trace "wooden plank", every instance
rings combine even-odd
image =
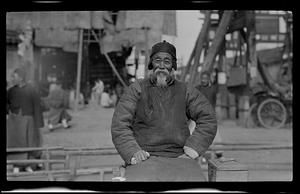
[[[49,150],[61,150],[64,148],[59,146],[57,147],[28,147],[24,148],[26,147],[12,148],[8,148],[7,147],[6,152],[22,152],[37,151],[43,151],[48,149]]]
[[[113,168],[112,167],[108,167],[106,168],[94,168],[82,169],[78,169],[77,172],[78,175],[83,175],[95,173],[100,173],[101,171],[105,173],[106,172],[113,172]]]
[[[208,32],[210,25],[210,19],[211,11],[206,11],[205,16],[205,20],[200,33],[196,48],[195,53],[194,63],[190,70],[190,75],[191,75],[189,84],[193,84],[194,83],[195,77],[198,71],[198,67],[200,63],[201,62],[199,62],[202,51],[202,49],[204,45],[205,41],[207,37]]]
[[[210,72],[211,72],[213,68],[213,63],[217,54],[219,50],[222,45],[225,36],[227,31],[227,28],[229,25],[230,24],[233,13],[233,11],[229,10],[225,10],[224,12],[218,28],[216,32],[215,38],[212,43],[211,47],[209,49],[206,57],[203,64],[204,69],[202,70],[206,70]]]
[[[25,163],[23,164],[36,163],[44,163],[48,161],[50,162],[48,163],[65,163],[65,160],[44,160],[34,159],[30,159],[28,160],[7,160],[7,164],[21,164]]]
[[[7,175],[7,177],[16,177],[25,176],[40,175],[48,175],[49,171],[34,171],[32,172],[26,172],[12,173],[8,172]],[[70,173],[70,172],[69,168],[68,170],[51,170],[51,173],[55,174],[66,173]]]
[[[286,145],[284,146],[243,146],[245,147],[237,146],[220,147],[211,147],[207,150],[209,151],[211,150],[211,151],[215,150],[230,151],[234,151],[251,150],[274,150],[287,149],[291,149],[294,147],[290,145]]]
[[[107,148],[103,147],[64,147],[66,148],[62,148],[66,151],[77,151],[81,150],[79,151],[94,150],[115,150],[115,148],[113,147],[105,147]]]
[[[209,159],[208,162],[208,178],[210,182],[221,181],[247,181],[248,179],[248,167],[238,162],[234,159],[228,159],[221,158],[217,159]]]
[[[111,150],[107,151],[99,150],[92,150],[88,151],[69,151],[68,154],[71,155],[113,155],[118,154],[117,150]]]
[[[194,57],[195,56],[196,44],[195,45],[193,49],[189,59],[186,66],[184,67],[183,68],[181,76],[181,81],[185,81],[187,73],[190,71],[191,64]],[[198,42],[198,39],[197,40]]]

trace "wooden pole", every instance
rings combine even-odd
[[[199,37],[198,37],[197,41],[193,49],[189,59],[186,66],[183,68],[183,71],[181,75],[181,81],[185,81],[186,76],[187,74],[190,70],[191,64],[193,59],[195,55],[196,46],[198,41]]]
[[[83,29],[79,29],[79,42],[77,64],[77,81],[76,86],[75,103],[75,111],[79,110],[78,109],[78,100],[80,96],[80,89],[81,73],[82,57],[82,53],[83,37]]]
[[[149,53],[149,40],[148,33],[150,29],[149,27],[144,27],[143,30],[144,30],[145,40],[145,64],[144,73],[144,77],[145,79],[148,75],[148,69]]]
[[[193,65],[191,68],[190,75],[191,75],[189,84],[192,85],[194,81],[198,71],[198,67],[200,63],[199,62],[202,51],[203,46],[207,37],[208,32],[210,25],[210,17],[211,11],[206,11],[205,16],[205,20],[199,36],[199,40],[198,40],[195,52],[194,64]]]
[[[197,46],[201,36],[201,31],[200,31],[195,44],[193,48],[192,52],[186,66],[183,69],[183,71],[181,77],[181,81],[185,81],[186,76],[190,71],[192,60],[194,59],[196,50],[197,48]],[[208,18],[206,17],[205,17],[206,19]],[[203,25],[204,27],[204,24]]]
[[[227,29],[231,21],[234,11],[230,10],[225,10],[227,11],[224,11],[222,18],[216,32],[215,38],[212,43],[211,47],[209,48],[207,56],[205,59],[203,64],[204,70],[211,72],[211,71],[213,67],[213,63],[218,52],[224,40],[224,36],[226,35],[227,31]]]

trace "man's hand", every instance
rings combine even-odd
[[[181,155],[177,158],[182,158],[193,159],[187,155],[187,154],[183,154]]]
[[[150,156],[151,155],[147,152],[143,150],[139,150],[141,151],[136,152],[131,159],[131,164],[136,164],[149,158]]]

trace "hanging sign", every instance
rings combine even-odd
[[[226,84],[226,73],[224,72],[218,72],[218,84]]]

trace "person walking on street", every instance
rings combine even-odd
[[[68,123],[71,119],[72,118],[67,111],[68,103],[68,97],[66,92],[62,89],[62,85],[60,81],[56,81],[52,86],[51,90],[49,92],[49,96],[45,99],[50,109],[47,114],[48,123],[48,127],[50,131],[53,131],[56,126],[60,123],[62,124],[64,128],[69,128],[70,126]]]

